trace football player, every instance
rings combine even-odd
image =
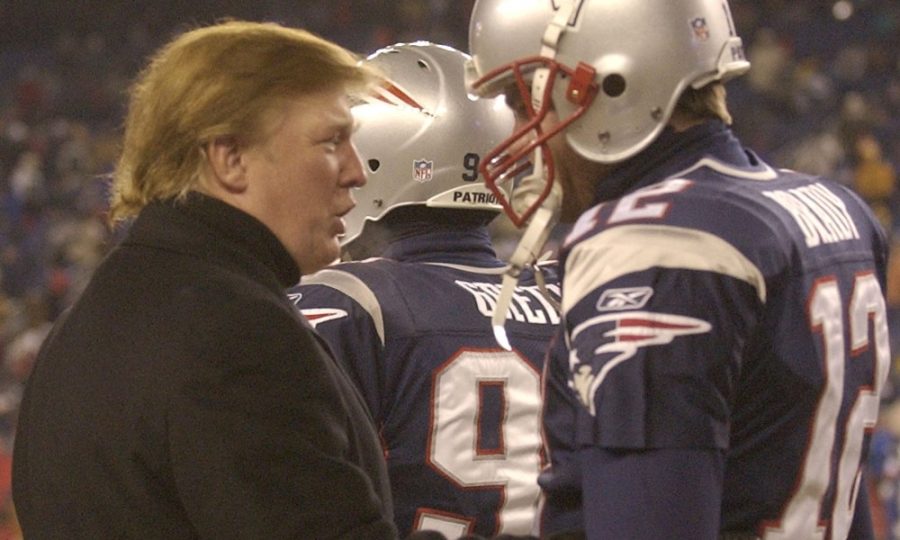
[[[510,170],[521,160],[543,161],[546,181],[562,188],[562,219],[579,216],[561,251],[562,315],[569,356],[549,365],[545,407],[564,411],[544,420],[549,437],[551,469],[539,479],[548,496],[543,533],[548,536],[567,530],[591,539],[720,538],[811,539],[872,538],[861,470],[890,359],[884,301],[886,237],[870,211],[852,191],[829,180],[771,166],[742,145],[731,130],[723,83],[750,69],[725,0],[477,0],[470,23],[471,91],[489,97],[503,93],[519,112],[518,130],[481,161],[483,178],[500,198]],[[515,223],[527,224],[547,204],[537,197],[527,209],[503,202]],[[563,413],[573,400],[577,409]]]
[[[479,164],[487,151],[511,133],[515,117],[502,99],[477,101],[466,94],[464,72],[467,55],[445,46],[421,42],[391,46],[376,52],[364,61],[386,75],[377,96],[352,108],[359,127],[354,137],[370,182],[354,192],[358,205],[346,218],[345,257],[353,258],[306,278],[290,294],[303,313],[346,363],[379,427],[391,481],[397,525],[402,536],[415,531],[437,531],[452,539],[466,535],[530,534],[533,527],[540,490],[536,480],[542,465],[540,423],[541,393],[540,377],[546,347],[560,320],[553,304],[560,297],[553,268],[545,268],[547,281],[544,291],[531,271],[524,270],[504,312],[511,351],[497,345],[490,325],[506,268],[491,246],[488,224],[500,214],[500,205],[479,177]]]

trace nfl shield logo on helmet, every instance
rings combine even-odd
[[[705,42],[709,40],[710,36],[710,30],[704,17],[696,17],[690,21],[691,29],[692,27],[695,42]]]
[[[431,181],[433,177],[433,161],[427,160],[414,160],[413,164],[414,180],[422,183]]]

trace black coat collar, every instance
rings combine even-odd
[[[300,270],[294,260],[274,234],[258,219],[218,199],[193,192],[182,200],[154,201],[145,207],[135,221],[124,243],[151,245],[203,257],[222,264],[238,264],[243,270],[258,275],[261,279],[265,273],[274,278],[281,288],[292,286],[299,282]]]

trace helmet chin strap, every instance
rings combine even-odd
[[[562,197],[562,189],[555,181],[553,188],[541,205],[533,214],[509,261],[509,266],[502,278],[502,286],[492,318],[492,325],[496,342],[506,350],[512,350],[505,329],[509,306],[520,276],[523,270],[529,267],[534,267],[538,284],[542,293],[555,307],[558,303],[550,297],[546,289],[543,275],[535,264],[539,259],[539,253],[546,242],[553,227],[558,220]],[[534,150],[533,172],[522,180],[513,193],[511,203],[516,210],[528,208],[542,192],[546,183],[541,145]]]
[[[528,267],[535,267],[535,277],[542,293],[558,310],[558,304],[547,292],[543,275],[536,264],[540,253],[558,219],[562,200],[562,187],[555,181],[549,194],[532,216],[509,262],[509,267],[503,276],[501,289],[492,318],[492,324],[496,342],[507,351],[512,349],[505,330],[505,323],[514,291],[523,270]],[[544,190],[547,181],[543,161],[543,146],[539,145],[534,149],[533,172],[522,180],[511,195],[511,204],[516,213],[524,213]],[[560,38],[564,34],[583,0],[561,0],[560,6],[545,30],[542,40],[541,56],[554,60]],[[531,88],[532,109],[540,112],[549,76],[549,68],[538,68],[533,74]]]
[[[544,32],[541,42],[542,44],[540,56],[550,59],[555,60],[560,39],[567,30],[584,0],[560,0],[560,5]],[[532,102],[536,110],[540,110],[545,88],[548,80],[549,69],[541,68],[536,71],[532,80]]]

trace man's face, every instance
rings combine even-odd
[[[560,220],[565,223],[574,222],[580,214],[590,206],[593,200],[595,178],[590,177],[586,172],[597,169],[592,164],[588,164],[585,159],[574,152],[565,140],[565,129],[545,142],[554,160],[555,180],[563,190],[563,196]],[[505,92],[507,104],[513,110],[515,117],[515,132],[531,120],[524,98],[516,88],[512,87]],[[560,119],[551,104],[550,109],[540,124],[541,130],[546,133],[559,123]],[[533,131],[513,145],[509,152],[515,152],[526,145],[538,135]]]
[[[270,116],[269,128],[263,141],[246,149],[244,156],[249,183],[250,213],[265,223],[284,245],[304,274],[313,273],[337,259],[340,253],[339,236],[346,232],[342,217],[356,205],[349,190],[364,184],[366,180],[358,154],[350,139],[353,128],[353,120],[347,99],[342,91],[334,90],[287,101]]]

